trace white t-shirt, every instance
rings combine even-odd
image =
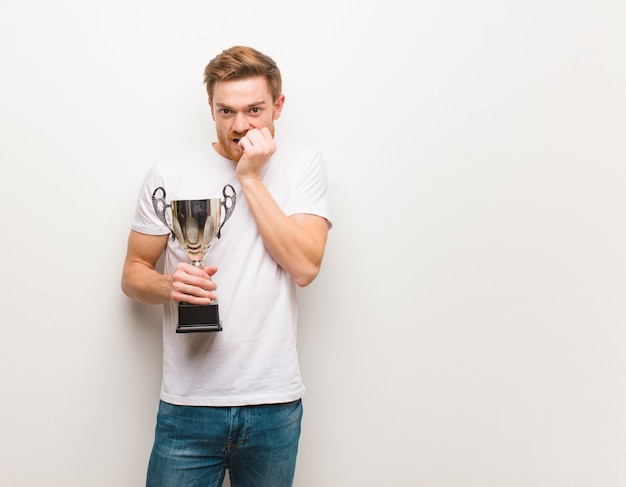
[[[223,187],[230,183],[237,193],[234,211],[203,261],[205,266],[216,265],[219,271],[212,277],[218,287],[216,291],[223,332],[175,333],[178,316],[177,303],[170,301],[163,305],[163,376],[161,400],[178,405],[235,406],[288,402],[301,398],[305,390],[300,374],[296,346],[297,318],[297,284],[276,262],[266,250],[235,174],[235,163],[219,155],[210,144],[182,155],[156,164],[146,176],[131,229],[144,234],[159,235],[170,232],[156,214],[152,202],[152,193],[159,187],[165,188],[167,204],[173,200],[219,198],[223,200]],[[263,181],[280,208],[288,215],[304,213],[318,215],[330,221],[326,174],[322,157],[314,148],[298,143],[277,141],[277,150],[262,171]],[[170,238],[165,252],[164,273],[172,273],[178,261],[190,262],[177,241]]]

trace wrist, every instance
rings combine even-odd
[[[262,185],[263,183],[260,175],[256,174],[248,174],[246,175],[242,174],[238,174],[237,177],[240,184],[243,190],[247,188],[252,188],[258,185]]]

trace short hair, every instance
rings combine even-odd
[[[210,99],[212,100],[215,84],[220,81],[243,79],[258,76],[262,76],[266,78],[273,101],[277,100],[282,93],[282,82],[280,70],[273,59],[253,48],[245,46],[235,46],[225,50],[210,61],[204,71],[204,81]]]

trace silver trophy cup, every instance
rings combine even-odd
[[[220,238],[222,228],[231,215],[236,203],[236,194],[234,188],[230,185],[226,185],[223,190],[223,200],[215,198],[196,200],[176,200],[166,203],[166,193],[164,188],[160,187],[153,192],[152,200],[155,213],[171,232],[172,239],[177,241],[189,258],[193,266],[202,268],[204,258],[209,251],[216,238]],[[222,331],[217,301],[207,305],[196,305],[185,303],[178,303],[178,321],[176,332],[181,333]],[[222,221],[222,207],[224,211],[224,217]]]

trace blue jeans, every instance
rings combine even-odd
[[[298,400],[290,403],[239,407],[219,407],[177,406],[160,401],[154,443],[148,467],[146,487],[222,487],[226,469],[229,470],[231,487],[290,487],[293,483],[302,415],[302,402]]]

